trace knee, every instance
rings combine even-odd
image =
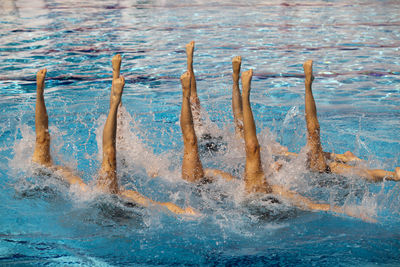
[[[186,136],[185,136],[184,140],[186,145],[195,146],[197,145],[197,136],[196,138],[195,134],[190,134]]]
[[[112,158],[115,157],[116,152],[115,151],[115,146],[114,148],[111,144],[110,146],[105,146],[103,149],[103,154],[107,155],[107,156]]]
[[[252,141],[246,142],[246,151],[249,153],[253,154],[257,152],[259,152],[260,148],[260,146],[258,142],[259,141],[253,140]]]
[[[311,135],[318,135],[319,137],[320,131],[320,127],[318,122],[308,122],[307,125],[308,133]]]
[[[319,127],[311,127],[313,128],[308,128],[307,137],[309,140],[310,141],[314,143],[318,143],[320,140],[320,131]]]
[[[43,144],[49,143],[50,141],[50,135],[48,131],[44,131],[39,133],[36,135],[36,143]]]

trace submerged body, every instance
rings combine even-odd
[[[242,96],[238,85],[241,61],[241,57],[235,57],[232,62],[234,83],[232,97],[232,104],[235,118],[236,132],[239,136],[243,136],[245,143],[246,158],[244,178],[245,190],[247,194],[258,193],[267,194],[271,193],[278,194],[290,200],[295,205],[302,208],[321,210],[332,210],[336,212],[346,212],[339,207],[316,203],[281,186],[270,184],[264,172],[261,162],[260,146],[256,134],[256,128],[250,102],[251,80],[253,75],[252,70],[247,71],[242,74]],[[185,213],[191,214],[195,212],[190,208],[182,209],[171,203],[164,203],[156,202],[136,192],[119,187],[117,176],[116,148],[118,113],[118,108],[121,104],[121,97],[125,83],[124,79],[120,74],[121,57],[117,55],[112,59],[113,71],[113,78],[110,99],[110,108],[104,128],[103,133],[102,145],[103,149],[102,162],[97,181],[97,188],[103,192],[119,195],[141,205],[146,206],[154,204],[164,206],[176,213]],[[192,62],[194,42],[187,44],[188,66],[188,71],[181,76],[182,94],[182,102],[180,123],[184,142],[184,151],[182,163],[182,178],[190,182],[197,182],[212,181],[214,177],[221,177],[228,181],[234,179],[232,175],[220,170],[210,169],[203,169],[199,154],[193,114],[196,110],[193,106],[193,100],[198,99],[196,86],[192,86],[194,78]],[[375,175],[388,175],[388,172],[380,170],[369,170],[359,169],[333,161],[333,163],[328,164],[321,146],[319,124],[317,118],[315,102],[312,95],[311,84],[313,79],[312,72],[312,61],[308,61],[303,65],[306,76],[306,108],[308,160],[308,167],[312,170],[321,172],[330,171],[341,173],[355,170],[362,174]],[[53,165],[50,153],[50,135],[48,131],[48,117],[43,97],[46,69],[37,72],[37,95],[35,117],[36,143],[32,161],[58,172],[69,184],[78,184],[83,191],[87,191],[88,187],[79,176],[74,175],[72,171],[64,167]],[[396,178],[396,173],[389,174]]]
[[[282,205],[269,205],[271,213],[280,215],[265,220],[237,201],[237,184],[207,184],[200,194],[188,191],[199,187],[178,180],[183,147],[178,123],[180,110],[179,76],[186,69],[185,38],[192,38],[196,41],[194,67],[202,107],[220,128],[229,150],[222,150],[206,161],[201,147],[202,141],[198,139],[200,156],[204,168],[211,167],[213,160],[224,159],[212,166],[242,173],[244,168],[244,150],[233,142],[230,121],[230,56],[239,53],[243,60],[243,71],[255,66],[251,99],[262,154],[271,136],[263,136],[267,126],[294,152],[298,152],[301,144],[306,142],[304,114],[304,79],[300,79],[301,59],[307,57],[314,58],[314,93],[321,129],[322,149],[334,148],[338,154],[350,149],[361,158],[391,170],[399,164],[400,101],[399,54],[399,1],[350,1],[256,1],[254,5],[235,1],[105,1],[100,2],[76,1],[16,1],[4,0],[0,5],[14,6],[14,12],[2,13],[2,99],[1,166],[2,238],[1,265],[87,265],[188,265],[309,266],[400,265],[398,230],[400,226],[399,184],[390,181],[380,184],[316,173],[294,173],[295,177],[282,177],[284,183],[294,180],[293,186],[310,196],[332,198],[341,203],[360,203],[364,208],[377,211],[379,223],[373,225],[345,216],[336,216],[329,212],[303,212],[282,201]],[[47,182],[44,178],[27,188],[20,183],[31,179],[24,166],[18,169],[31,155],[21,154],[34,148],[34,119],[35,89],[31,77],[38,66],[47,66],[45,97],[49,121],[53,162],[58,165],[71,159],[71,169],[87,183],[92,181],[88,174],[101,165],[101,131],[106,119],[111,81],[106,85],[104,63],[106,54],[116,50],[124,52],[121,72],[127,80],[121,102],[133,117],[124,119],[134,127],[131,132],[143,138],[125,147],[132,150],[139,143],[145,144],[142,153],[161,153],[164,160],[160,165],[170,167],[168,171],[160,172],[159,179],[149,182],[142,163],[129,161],[123,169],[119,159],[130,153],[120,153],[117,133],[117,165],[120,185],[126,186],[128,181],[138,186],[138,192],[158,200],[171,201],[184,207],[185,201],[178,202],[170,195],[176,190],[182,190],[178,198],[188,194],[195,208],[204,200],[209,204],[202,211],[204,215],[196,221],[184,220],[166,213],[149,212],[145,209],[125,208],[121,217],[112,218],[113,212],[96,204],[97,198],[77,197],[57,182],[53,187],[55,198],[49,199],[46,189]],[[300,113],[288,119],[284,129],[274,128],[281,125],[289,108],[295,106]],[[222,204],[215,194],[221,191],[228,196]],[[329,178],[340,179],[346,187],[330,183]],[[256,198],[251,198],[256,206],[264,205]],[[80,79],[69,76],[79,73],[86,76]],[[347,107],[333,112],[336,104]],[[147,154],[141,157],[156,164]],[[324,126],[338,128],[337,134]],[[304,187],[311,184],[323,186],[319,188]],[[283,173],[293,173],[292,169],[284,168]],[[145,225],[137,225],[142,218]],[[25,192],[34,196],[23,197]],[[383,187],[381,194],[374,194]],[[356,135],[363,143],[357,143]]]
[[[127,190],[119,186],[117,176],[116,147],[116,139],[117,117],[118,108],[121,102],[121,98],[125,82],[124,78],[118,74],[113,79],[110,100],[110,109],[103,132],[103,140],[102,144],[103,148],[102,162],[97,181],[96,188],[102,192],[119,195],[125,199],[146,207],[153,205],[164,206],[171,211],[178,214],[195,214],[194,210],[189,207],[183,209],[170,202],[157,202],[150,199],[133,190]],[[78,184],[83,193],[89,189],[88,185],[79,177],[66,167],[54,165],[51,158],[50,151],[50,136],[48,128],[48,117],[44,100],[44,83],[46,72],[46,68],[37,72],[37,96],[35,112],[35,127],[36,137],[35,148],[32,161],[55,172],[61,176],[63,180],[70,184]],[[121,65],[117,62],[122,59],[118,56],[113,58],[113,64]]]
[[[355,217],[370,221],[375,221],[364,214],[356,213],[351,210],[344,208],[327,204],[316,203],[309,199],[300,195],[297,193],[279,185],[273,185],[269,183],[261,164],[260,146],[256,134],[256,128],[250,104],[250,95],[252,74],[252,70],[242,73],[242,85],[243,91],[242,95],[243,115],[243,136],[245,140],[246,158],[244,180],[246,194],[276,194],[288,200],[294,205],[302,209],[311,210],[332,211],[338,213],[343,213]],[[195,133],[192,115],[189,103],[190,93],[190,83],[191,81],[190,72],[186,72],[181,77],[181,82],[183,94],[181,113],[181,127],[184,144],[184,153],[182,163],[182,178],[190,182],[212,181],[213,177],[221,177],[228,182],[235,178],[229,174],[219,170],[205,169],[204,170],[198,153],[197,138]]]
[[[180,124],[183,138],[184,148],[182,163],[182,178],[190,182],[200,182],[212,179],[212,177],[219,176],[227,180],[234,179],[231,175],[223,171],[212,169],[203,169],[198,150],[198,145],[194,122],[190,100],[192,91],[191,87],[192,78],[189,70],[181,76],[182,96],[182,100]]]
[[[348,151],[344,154],[340,154],[328,153],[323,151],[320,139],[320,128],[317,116],[317,112],[314,98],[312,92],[312,83],[314,79],[312,68],[313,63],[312,60],[308,60],[303,65],[305,76],[305,112],[307,127],[307,162],[309,170],[320,172],[333,172],[341,175],[354,174],[372,181],[381,181],[384,179],[400,181],[400,168],[398,167],[392,172],[379,169],[369,169],[361,167],[348,165],[344,162],[353,161],[361,161],[354,154]]]
[[[262,168],[261,163],[260,146],[256,134],[256,128],[250,104],[250,96],[252,73],[252,69],[242,74],[242,92],[244,135],[246,150],[245,186],[246,192],[249,193],[270,193],[279,195],[288,200],[294,205],[302,209],[310,210],[331,211],[337,213],[342,213],[354,217],[369,221],[375,221],[375,220],[362,213],[354,212],[354,210],[329,204],[317,203],[308,198],[301,195],[280,185],[270,183],[269,178],[265,174]]]
[[[349,151],[342,154],[324,152],[321,144],[320,135],[320,127],[318,119],[316,106],[312,91],[312,83],[314,79],[312,71],[312,61],[308,60],[303,65],[305,76],[305,116],[307,128],[307,167],[312,171],[321,172],[331,172],[343,175],[356,175],[375,182],[380,181],[384,179],[397,181],[400,180],[400,167],[395,168],[395,171],[388,171],[380,169],[370,169],[362,167],[349,165],[345,163],[352,162],[360,162],[362,160]],[[239,84],[239,76],[241,64],[241,57],[234,57],[232,61],[233,78],[232,99],[232,108],[234,120],[235,131],[237,136],[244,138],[243,116],[244,116],[244,100],[240,93]],[[271,152],[275,154],[290,157],[297,156],[297,153],[289,152],[286,147],[281,146]],[[278,163],[273,169],[278,169],[281,167]],[[253,142],[253,146],[259,145]]]

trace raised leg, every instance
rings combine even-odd
[[[99,172],[99,178],[97,182],[98,187],[102,190],[107,192],[114,193],[118,193],[118,184],[116,172],[116,139],[117,119],[117,115],[118,107],[120,103],[123,90],[125,83],[123,76],[114,80],[113,81],[110,99],[110,109],[103,132],[103,141],[102,145],[103,151],[103,159],[100,171]]]
[[[183,137],[184,147],[184,152],[182,164],[182,178],[186,180],[191,182],[195,182],[200,180],[204,177],[204,173],[201,161],[199,155],[198,151],[197,138],[195,133],[193,119],[190,104],[191,86],[190,88],[191,81],[191,77],[190,72],[185,72],[181,77],[181,82],[183,94],[182,102],[180,123]]]
[[[37,79],[37,92],[35,112],[35,126],[36,138],[34,154],[33,153],[32,161],[45,166],[52,166],[52,160],[50,154],[50,135],[48,129],[48,116],[45,104],[44,97],[44,82],[47,70],[43,69],[38,71],[36,81]]]
[[[193,58],[195,41],[192,41],[186,45],[187,65],[187,71],[189,72],[191,81],[190,86],[190,101],[192,113],[193,120],[196,125],[200,125],[200,101],[197,94],[197,90],[196,81],[193,69]]]
[[[51,170],[55,171],[62,179],[70,184],[78,184],[82,190],[86,191],[87,187],[81,178],[75,175],[67,168],[63,166],[55,166],[52,161],[50,153],[50,135],[48,129],[48,116],[44,100],[44,82],[47,70],[43,69],[37,72],[37,93],[35,113],[35,122],[36,140],[34,153],[32,159],[32,161],[41,165],[47,167]]]
[[[112,58],[112,65],[113,77],[113,81],[118,78],[120,77],[120,71],[122,58],[121,57],[119,53]],[[120,106],[122,105],[122,101],[121,100]],[[119,113],[118,117],[120,115]],[[111,102],[111,99],[110,100]]]
[[[317,117],[317,112],[315,103],[312,92],[312,82],[314,78],[312,71],[312,60],[307,60],[303,65],[305,76],[305,112],[307,128],[307,146],[308,150],[307,154],[308,160],[308,167],[313,171],[323,172],[327,171],[327,166],[325,157],[323,152],[322,147],[320,140],[320,128],[319,123]]]
[[[121,101],[118,108],[117,117],[117,141],[123,143],[124,141],[124,137],[121,130],[122,129],[124,128],[123,112],[121,108],[122,106],[122,99]],[[120,76],[121,60],[122,62],[121,56],[119,53],[112,58],[112,61],[113,81],[119,78]]]
[[[233,74],[232,75],[233,80],[232,95],[232,106],[233,114],[234,118],[235,130],[237,136],[244,137],[243,128],[243,112],[241,95],[239,87],[239,82],[241,63],[241,56],[237,56],[233,58],[232,63]]]
[[[256,134],[256,128],[250,103],[250,94],[252,74],[252,70],[248,70],[242,74],[242,96],[243,112],[244,134],[246,154],[245,179],[245,188],[246,192],[250,193],[255,192],[270,193],[271,189],[266,180],[264,172],[261,165],[260,148]]]
[[[119,78],[120,74],[121,61],[121,57],[119,53],[112,58],[113,80]]]

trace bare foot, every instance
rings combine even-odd
[[[253,73],[253,71],[251,68],[250,70],[243,72],[241,77],[242,81],[242,90],[243,96],[248,96],[250,93],[251,81]]]
[[[314,79],[312,68],[313,64],[313,61],[311,60],[307,60],[303,65],[303,67],[305,75],[306,82],[310,82],[311,80],[311,83]]]
[[[190,96],[191,88],[191,80],[190,71],[189,73],[188,71],[183,74],[182,74],[180,78],[182,87],[183,93],[184,96],[188,97]]]
[[[241,67],[241,56],[235,56],[232,60],[232,64],[233,74],[234,78],[237,78],[238,80],[239,76]]]
[[[43,69],[38,71],[37,74],[37,79],[36,77],[37,85],[37,93],[43,93],[44,87],[45,75],[46,77],[47,69],[45,68]]]
[[[192,41],[186,45],[186,53],[188,58],[191,57],[189,58],[193,58],[194,48],[195,43],[196,42]]]
[[[119,105],[120,101],[121,103],[121,98],[123,90],[125,83],[124,77],[122,76],[121,76],[118,78],[113,80],[112,87],[111,97],[110,98],[111,104],[115,104]]]
[[[120,72],[121,62],[121,58],[120,54],[115,55],[112,59],[113,78],[114,79],[119,78]]]

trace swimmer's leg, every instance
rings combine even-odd
[[[266,181],[264,172],[262,168],[260,154],[260,146],[256,134],[256,128],[250,103],[250,94],[252,74],[252,69],[243,73],[241,78],[242,80],[242,94],[243,112],[244,134],[246,154],[245,179],[245,188],[247,193],[257,192],[270,193],[271,189]]]
[[[325,157],[323,152],[322,147],[320,140],[320,128],[319,123],[317,117],[317,112],[315,103],[312,92],[312,82],[314,78],[312,71],[312,60],[307,60],[303,65],[305,76],[305,112],[307,127],[307,135],[308,161],[307,163],[309,168],[313,171],[324,172],[327,170],[327,166]]]
[[[36,139],[35,148],[32,160],[34,162],[49,168],[51,170],[56,172],[56,174],[60,175],[62,179],[70,184],[78,184],[82,190],[86,191],[87,187],[81,178],[75,175],[67,168],[63,166],[57,166],[53,165],[50,153],[50,135],[48,129],[48,116],[44,100],[44,82],[47,70],[43,69],[37,72],[37,93],[35,113],[35,123]]]
[[[221,178],[226,181],[228,181],[228,182],[233,180],[236,179],[234,176],[229,173],[216,169],[205,168],[204,171],[205,176],[208,181],[212,182],[217,178]]]
[[[113,82],[116,78],[117,80],[120,76],[121,61],[122,61],[120,54],[116,54],[112,59],[112,64],[113,78]],[[120,107],[122,106],[122,102],[121,100],[119,108]],[[120,116],[119,112],[118,115],[119,116]],[[111,99],[110,100],[111,102]]]
[[[163,206],[170,210],[172,212],[176,214],[197,215],[199,214],[194,210],[194,209],[189,206],[184,209],[183,209],[176,205],[170,202],[158,202],[146,197],[135,191],[131,190],[126,190],[122,189],[120,192],[120,196],[129,201],[132,201],[144,207],[148,207],[152,205],[157,206]]]
[[[38,71],[36,80],[37,82],[37,93],[35,111],[35,128],[36,136],[35,149],[33,154],[32,161],[37,163],[48,167],[52,165],[52,161],[50,153],[50,135],[48,129],[48,116],[45,104],[44,97],[44,82],[47,70],[43,69]]]
[[[99,178],[97,182],[98,187],[103,190],[107,192],[114,193],[118,193],[118,184],[116,172],[116,139],[117,119],[117,115],[118,107],[121,101],[121,98],[125,82],[124,78],[122,76],[113,81],[110,99],[110,108],[109,112],[103,132],[103,140],[102,144],[103,152],[103,159],[100,171],[99,172]]]
[[[347,151],[342,154],[338,154],[331,152],[323,152],[326,160],[329,160],[338,162],[342,163],[353,162],[359,162],[363,160],[359,158],[349,151]],[[289,152],[286,147],[282,147],[282,150],[272,151],[274,155],[279,155],[287,157],[297,157],[298,155],[299,154],[293,152]]]
[[[190,104],[191,86],[190,88],[191,81],[191,77],[190,72],[185,72],[181,77],[181,82],[183,93],[180,123],[183,137],[184,145],[184,153],[182,163],[182,178],[188,181],[192,182],[196,182],[200,180],[204,177],[204,173],[201,161],[199,156],[197,142],[197,138],[195,133],[193,119]]]
[[[196,42],[192,41],[186,45],[187,65],[187,69],[190,74],[191,83],[190,86],[190,101],[192,113],[193,120],[196,125],[201,125],[200,120],[200,101],[197,94],[197,89],[195,75],[193,69],[193,63],[194,45],[195,43]]]
[[[301,209],[306,209],[324,211],[331,211],[337,213],[345,214],[352,217],[359,218],[365,221],[371,222],[375,222],[377,221],[364,212],[361,207],[354,206],[352,207],[347,207],[343,206],[343,207],[331,205],[332,204],[317,203],[310,199],[299,194],[298,193],[279,185],[272,185],[272,189],[273,193],[278,195],[292,202],[292,204],[296,206]]]
[[[113,80],[114,80],[120,77],[121,58],[120,54],[116,54],[112,59],[113,78]]]
[[[121,61],[122,61],[120,54],[116,54],[112,59],[112,64],[113,78],[113,82],[116,78],[117,80],[120,76]],[[122,104],[122,100],[120,103],[120,107]],[[111,102],[111,99],[110,100]]]
[[[361,159],[356,156],[350,151],[347,151],[342,154],[338,154],[331,152],[324,152],[325,158],[328,160],[332,160],[338,162],[344,163],[351,162],[358,162],[362,161]]]
[[[118,131],[117,132],[117,136],[118,142],[123,143],[124,143],[125,140],[121,130],[120,129],[123,129],[124,125],[123,114],[121,107],[122,107],[122,99],[121,101],[118,108],[117,117],[117,127]],[[113,81],[119,78],[120,76],[121,60],[122,62],[121,56],[119,53],[112,58],[112,61]]]
[[[388,171],[380,169],[369,169],[356,166],[351,166],[343,163],[333,162],[329,164],[331,172],[343,175],[353,174],[366,179],[373,182],[378,182],[383,180],[383,179],[396,181],[400,181],[400,167],[395,168],[395,171]]]
[[[241,95],[239,87],[239,82],[241,63],[241,56],[237,56],[233,58],[232,63],[233,74],[232,75],[233,80],[232,95],[232,107],[234,119],[235,129],[236,135],[242,137],[242,139],[244,135],[243,130],[243,112]]]

